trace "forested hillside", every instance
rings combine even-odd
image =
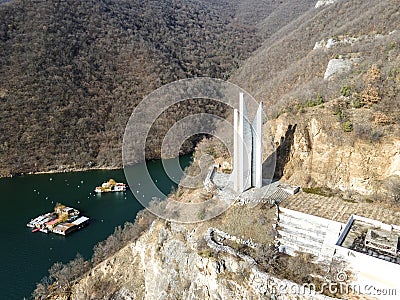
[[[148,0],[31,1],[15,0],[0,6],[0,110],[1,118],[0,155],[1,159],[0,174],[6,175],[24,172],[71,168],[121,166],[121,143],[125,125],[136,103],[155,88],[178,79],[199,76],[208,76],[226,79],[255,50],[261,45],[262,39],[269,36],[315,4],[312,0],[294,1],[299,9],[289,15],[281,9],[288,5],[279,1],[258,1],[168,0],[164,1]],[[199,103],[185,107],[193,112],[212,109],[213,113],[224,114],[224,108],[217,105],[206,106]],[[159,135],[175,122],[177,109],[172,108],[167,118],[159,122]],[[265,30],[260,25],[267,21],[269,29]],[[149,151],[148,158],[158,155]],[[278,18],[281,11],[285,18]]]
[[[319,99],[326,102],[341,96],[350,97],[348,101],[355,101],[356,106],[368,106],[374,111],[385,114],[390,124],[400,122],[398,111],[400,103],[399,93],[400,37],[400,20],[399,1],[388,0],[378,1],[337,1],[333,4],[310,10],[299,18],[266,39],[256,54],[249,58],[243,66],[232,76],[231,80],[240,84],[258,99],[268,103],[268,114],[273,118],[286,111],[297,111],[302,107],[310,106]],[[336,65],[349,63],[348,67],[326,79],[324,75],[331,59]]]

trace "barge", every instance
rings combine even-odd
[[[101,186],[96,187],[94,191],[97,193],[114,192],[121,192],[126,191],[127,187],[127,184],[123,183],[119,183],[117,182],[113,179],[109,179],[106,183],[105,181]]]
[[[73,208],[57,203],[53,211],[37,217],[33,219],[27,223],[27,227],[32,228],[32,232],[38,232],[38,231],[46,233],[52,232],[53,233],[65,236],[74,231],[83,227],[89,223],[89,218],[85,216],[81,216],[79,211],[77,209]]]

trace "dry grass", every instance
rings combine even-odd
[[[248,206],[231,206],[228,210],[218,217],[207,222],[207,225],[220,229],[232,235],[247,239],[251,238],[255,243],[267,244],[271,243],[273,239],[272,233],[272,224],[274,223],[275,209],[268,206],[259,205],[252,208]]]

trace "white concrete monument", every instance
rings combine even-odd
[[[262,115],[262,103],[260,103],[254,120],[251,124],[249,121],[246,106],[244,102],[244,98],[243,93],[240,93],[239,110],[235,109],[234,112],[234,148],[233,171],[234,190],[241,193],[252,187],[261,188],[262,186],[262,122],[263,124]]]

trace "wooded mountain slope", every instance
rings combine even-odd
[[[261,45],[262,37],[267,37],[314,5],[314,1],[261,1],[167,0],[163,1],[149,0],[30,1],[16,0],[0,5],[0,132],[0,155],[1,159],[0,174],[5,175],[23,172],[95,166],[121,166],[121,144],[125,125],[134,107],[145,95],[164,84],[178,79],[199,76],[208,76],[225,79],[256,49]],[[160,121],[159,136],[175,121],[177,108],[172,108],[168,117]],[[296,3],[297,11],[284,18],[278,17],[288,15],[282,8],[288,6],[287,2]],[[210,109],[201,104],[187,106],[188,114]],[[224,107],[210,105],[213,113],[224,114]],[[270,28],[262,31],[259,25],[266,21]],[[149,151],[148,158],[158,155]]]
[[[337,1],[333,4],[310,10],[265,40],[262,46],[241,67],[230,79],[237,83],[254,95],[257,99],[269,104],[267,111],[271,117],[275,117],[286,110],[303,105],[307,106],[307,102],[314,101],[320,96],[326,101],[334,99],[343,95],[343,88],[347,88],[352,97],[361,97],[370,85],[378,93],[379,99],[372,109],[383,113],[394,122],[399,122],[397,111],[400,104],[399,88],[400,42],[400,13],[398,0],[370,1]],[[342,61],[353,59],[349,70],[338,73],[328,80],[324,79],[324,74],[331,59]],[[373,81],[370,77],[372,67],[376,69],[376,77]],[[324,47],[315,47],[317,42],[324,42]],[[329,38],[332,43],[326,47]]]

